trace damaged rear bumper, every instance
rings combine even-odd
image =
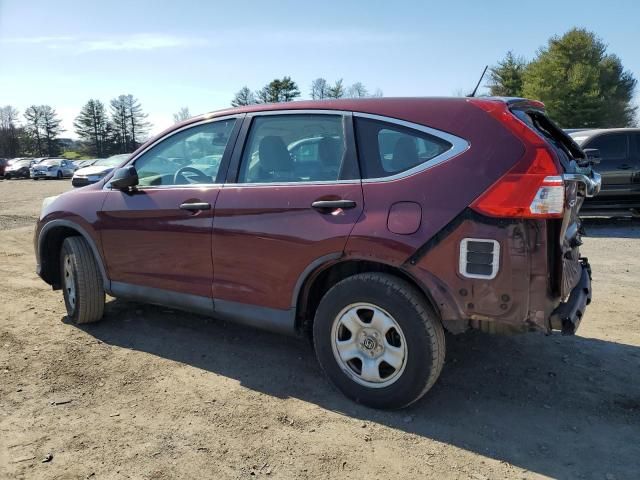
[[[550,319],[551,328],[554,330],[560,330],[563,335],[570,335],[574,334],[578,327],[586,310],[586,306],[590,304],[592,296],[591,277],[591,269],[586,257],[580,259],[582,270],[580,279],[569,295],[567,301],[560,304],[552,313]]]

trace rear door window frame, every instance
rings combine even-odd
[[[361,183],[361,174],[356,152],[355,139],[353,127],[353,113],[349,111],[335,110],[326,110],[302,109],[300,110],[279,110],[252,112],[247,114],[242,124],[230,161],[225,184],[238,187],[303,185],[315,185],[345,183]],[[273,116],[275,115],[326,115],[342,117],[344,132],[345,145],[344,160],[338,180],[319,180],[284,182],[256,183],[238,183],[243,154],[248,142],[253,121],[257,117]]]

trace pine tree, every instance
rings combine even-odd
[[[495,96],[518,97],[522,97],[523,80],[524,74],[527,64],[524,58],[514,55],[512,51],[509,51],[503,60],[499,61],[497,66],[490,68],[490,81],[489,86],[491,95]]]
[[[256,99],[252,91],[246,86],[244,86],[237,92],[231,102],[231,106],[236,107],[245,106],[257,103]]]
[[[637,81],[629,71],[625,71],[619,58],[615,55],[607,53],[607,47],[595,34],[584,29],[575,28],[560,37],[551,37],[547,46],[539,51],[537,58],[530,63],[525,71],[523,85],[523,96],[540,100],[545,103],[548,114],[563,127],[603,128],[633,126],[636,109],[631,103]]]
[[[100,158],[106,156],[109,130],[107,115],[104,105],[98,100],[90,99],[84,106],[74,122],[75,132],[79,137],[90,145],[90,154]]]
[[[337,99],[341,98],[345,96],[345,92],[343,84],[343,79],[340,79],[335,82],[333,86],[329,87],[327,94],[327,98]]]

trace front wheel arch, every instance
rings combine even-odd
[[[43,279],[56,290],[61,289],[61,282],[59,269],[61,250],[62,245],[65,239],[72,236],[81,236],[86,240],[90,247],[99,269],[105,290],[109,291],[110,283],[106,271],[104,263],[97,246],[91,236],[81,227],[72,221],[61,219],[49,221],[42,229],[39,234],[37,244],[38,252],[37,252],[40,269],[40,275]]]

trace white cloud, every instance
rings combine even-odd
[[[203,46],[208,43],[205,39],[184,37],[160,34],[135,34],[129,36],[81,41],[78,48],[82,52],[105,51],[127,51],[151,50],[169,48]]]
[[[0,39],[0,43],[8,45],[30,45],[43,46],[50,49],[63,50],[75,53],[82,53],[102,51],[143,51],[172,48],[203,46],[208,44],[207,39],[163,34],[148,34],[144,33],[118,36],[108,36],[91,38],[85,37],[57,36],[25,37],[20,37]]]
[[[28,37],[0,38],[0,44],[8,45],[41,46],[54,50],[60,50],[77,54],[106,51],[146,51],[176,48],[189,48],[216,45],[220,46],[230,42],[237,43],[242,42],[254,45],[278,45],[290,43],[316,45],[375,44],[397,43],[411,40],[416,37],[410,34],[368,30],[350,29],[319,31],[290,30],[283,29],[277,30],[247,31],[240,29],[219,31],[215,36],[186,36],[158,33],[141,33],[120,35],[88,36],[50,36]]]

